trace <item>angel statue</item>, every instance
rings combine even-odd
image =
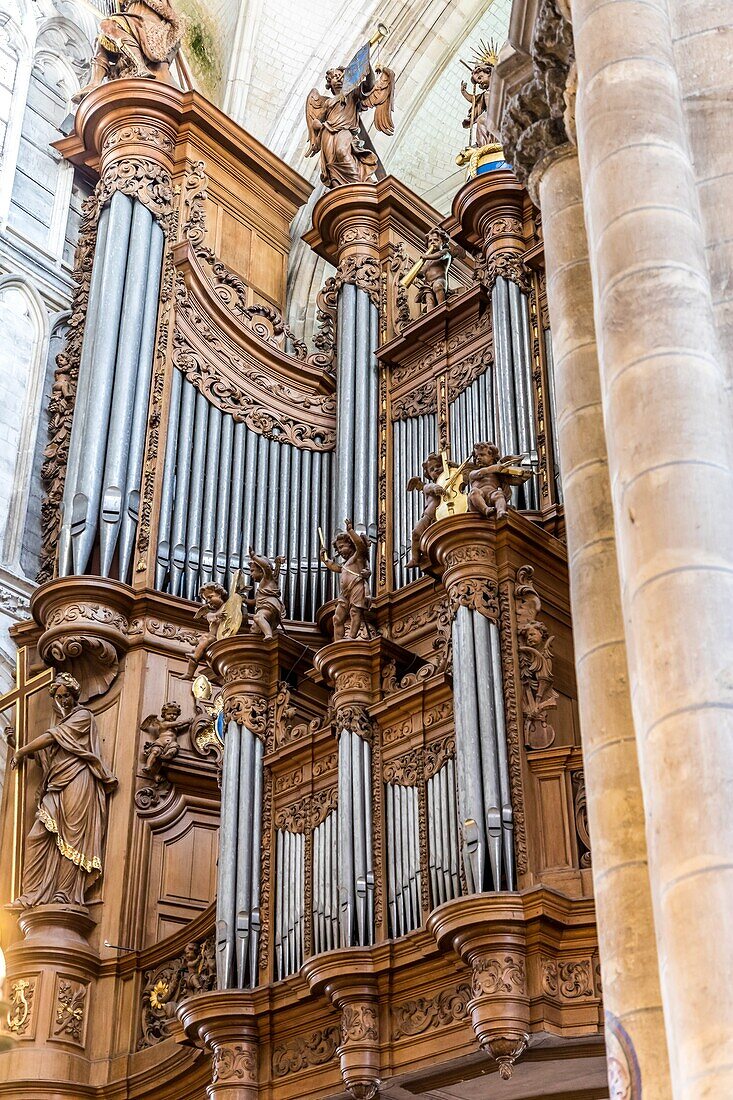
[[[517,571],[515,591],[516,616],[519,651],[520,675],[522,683],[522,709],[525,743],[528,748],[537,750],[550,747],[555,739],[555,732],[548,720],[548,711],[556,708],[559,697],[554,687],[552,644],[554,640],[545,623],[539,620],[541,602],[532,582],[533,570],[531,566],[523,566]]]
[[[92,61],[90,82],[73,96],[73,102],[78,102],[106,79],[116,79],[124,77],[147,78],[171,84],[170,66],[181,45],[184,22],[167,0],[121,0],[119,12],[101,19],[95,54]]]
[[[321,560],[329,570],[340,575],[340,591],[336,603],[333,622],[334,641],[343,640],[347,635],[348,620],[348,638],[355,640],[361,635],[370,637],[370,629],[365,620],[365,616],[371,605],[371,596],[369,590],[369,580],[371,573],[369,562],[370,552],[369,539],[354,529],[348,518],[345,522],[345,531],[337,533],[332,545],[344,564],[329,559],[326,548],[322,541]]]
[[[273,563],[269,558],[255,553],[251,546],[249,552],[251,578],[257,585],[251,629],[253,633],[260,634],[266,639],[273,638],[285,614],[285,610],[279,584],[279,576],[286,559],[281,556],[276,557]]]
[[[320,152],[321,179],[328,189],[346,184],[366,182],[371,179],[377,169],[379,161],[361,121],[361,114],[370,108],[375,110],[374,122],[377,130],[390,136],[394,131],[392,113],[395,77],[392,70],[378,66],[375,72],[370,66],[368,47],[364,47],[349,65],[329,69],[326,74],[326,86],[330,95],[322,95],[314,87],[307,97],[305,110],[309,141],[305,156],[311,157]]]
[[[477,512],[489,518],[494,513],[498,519],[506,514],[512,487],[526,482],[533,474],[532,468],[524,465],[527,455],[512,455],[501,457],[499,449],[493,442],[480,442],[475,444],[471,462],[471,468],[468,478],[468,511]]]
[[[167,764],[178,755],[179,749],[178,737],[190,727],[191,720],[180,722],[181,708],[177,702],[166,702],[161,709],[160,716],[153,714],[147,716],[140,725],[140,730],[153,739],[144,744],[143,751],[146,759],[142,771],[159,783],[162,771]]]
[[[467,82],[461,81],[461,93],[470,105],[469,113],[462,123],[463,127],[469,130],[469,145],[480,148],[497,143],[497,137],[489,128],[488,117],[490,88],[494,70],[499,61],[497,44],[491,39],[488,44],[482,41],[475,56],[473,67],[463,62],[471,71],[472,93],[467,90]]]

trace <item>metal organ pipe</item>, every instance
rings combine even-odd
[[[249,546],[272,557],[282,554],[288,562],[281,575],[283,594],[290,617],[310,620],[326,597],[326,578],[319,559],[318,526],[330,530],[330,454],[307,450],[261,436],[217,408],[176,370],[172,385],[157,552],[156,588],[195,599],[201,584],[213,578],[228,587],[233,571],[247,568]]]

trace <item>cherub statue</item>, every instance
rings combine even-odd
[[[143,771],[158,782],[164,765],[175,757],[179,751],[178,737],[190,726],[190,721],[179,722],[181,708],[177,702],[166,702],[161,709],[160,716],[153,714],[147,716],[141,724],[140,729],[154,739],[143,745],[146,760]]]
[[[209,629],[202,637],[195,648],[189,660],[186,674],[188,679],[193,679],[199,666],[203,661],[206,652],[210,645],[216,640],[219,627],[226,619],[225,604],[227,600],[227,592],[223,586],[214,582],[208,582],[199,589],[199,597],[203,605],[197,611],[194,618],[198,621],[205,619]]]
[[[343,640],[347,635],[347,619],[349,639],[355,640],[362,634],[368,637],[371,632],[364,618],[371,602],[368,584],[371,573],[369,562],[370,547],[368,538],[355,531],[351,522],[348,518],[345,522],[345,532],[338,532],[333,541],[334,548],[343,561],[343,565],[329,558],[324,544],[321,550],[321,559],[329,570],[340,575],[340,590],[333,621],[334,641]]]
[[[557,706],[558,695],[554,688],[552,645],[554,639],[547,627],[538,617],[541,609],[541,602],[532,582],[533,569],[529,566],[522,566],[517,572],[515,591],[516,618],[519,650],[520,675],[522,683],[522,708],[525,743],[530,749],[542,749],[550,747],[555,739],[555,731],[548,721],[547,712]]]
[[[309,141],[305,156],[311,157],[320,152],[321,179],[328,189],[345,184],[367,182],[374,174],[378,165],[378,158],[367,137],[359,116],[366,110],[375,108],[374,122],[377,130],[388,135],[394,132],[392,113],[395,77],[391,69],[377,67],[375,74],[368,63],[365,74],[360,84],[343,92],[347,67],[339,66],[328,70],[326,74],[326,86],[331,95],[322,95],[314,87],[307,97],[305,110]]]
[[[498,45],[491,39],[489,43],[481,42],[473,66],[471,70],[471,80],[473,87],[473,93],[468,93],[466,81],[461,82],[461,93],[470,105],[469,113],[462,123],[463,127],[471,131],[476,127],[469,145],[480,148],[496,143],[498,139],[489,126],[488,120],[489,98],[490,88],[494,69],[498,63]]]
[[[446,301],[448,291],[447,278],[452,259],[451,241],[448,232],[437,226],[429,232],[426,239],[427,249],[419,256],[422,262],[417,274],[417,299],[423,314]]]
[[[423,463],[423,478],[413,477],[409,480],[406,487],[408,492],[417,491],[423,491],[425,502],[424,510],[420,519],[413,529],[411,540],[411,557],[407,564],[407,568],[417,567],[419,563],[420,549],[420,542],[423,535],[436,520],[436,513],[445,493],[445,487],[438,483],[443,471],[443,461],[441,455],[432,452]]]
[[[121,0],[120,11],[101,20],[91,72],[91,81],[73,96],[73,102],[79,102],[106,79],[116,79],[124,77],[148,78],[171,84],[170,65],[179,49],[184,29],[184,21],[166,0]]]
[[[501,458],[498,447],[492,442],[480,442],[475,444],[472,457],[472,468],[469,474],[468,499],[469,511],[477,512],[488,517],[494,513],[498,519],[506,514],[512,486],[522,484],[532,476],[532,469],[521,465],[527,456],[523,455],[512,455]]]
[[[257,555],[251,545],[249,549],[250,571],[252,579],[257,585],[255,597],[255,608],[252,620],[252,632],[260,634],[266,639],[273,638],[285,614],[285,610],[278,581],[282,566],[286,560],[282,555],[275,558],[274,563],[264,556]]]

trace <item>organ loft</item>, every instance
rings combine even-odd
[[[571,603],[565,492],[577,518],[584,442],[569,441],[567,351],[574,314],[546,274],[546,245],[561,271],[563,235],[540,208],[524,127],[572,127],[565,104],[545,117],[508,76],[503,133],[496,113],[498,48],[483,41],[455,103],[465,174],[446,216],[383,168],[378,152],[402,126],[391,30],[382,24],[349,62],[335,39],[325,79],[306,96],[298,125],[322,180],[315,202],[311,184],[198,91],[179,86],[175,64],[183,30],[172,6],[137,1],[102,21],[88,84],[79,92],[55,151],[86,181],[68,336],[56,360],[42,470],[42,561],[29,619],[13,627],[17,683],[0,701],[11,726],[2,806],[1,939],[7,967],[0,1096],[22,1100],[302,1100],[431,1100],[641,1100],[641,1065],[651,1049],[663,1076],[667,1045],[652,1047],[654,982],[643,1024],[627,1011],[625,975],[650,920],[649,883],[621,917],[605,891],[598,924],[593,884],[606,882],[619,829],[641,811],[608,770],[586,792],[586,766],[605,729],[588,690],[579,713],[573,626],[582,614],[582,655],[588,656],[593,623],[621,613],[616,604]],[[289,326],[286,279],[294,218],[310,202],[304,242],[327,266],[310,343]],[[561,20],[567,79],[574,48],[563,5],[543,0],[541,18]],[[631,921],[638,937],[618,959],[618,926]],[[609,511],[588,487],[588,526]],[[559,416],[556,377],[566,374]],[[574,599],[588,590],[574,573]],[[628,714],[622,688],[613,709]]]

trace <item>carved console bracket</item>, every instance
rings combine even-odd
[[[428,528],[421,542],[421,552],[427,561],[426,571],[441,579],[447,592],[452,619],[461,605],[470,608],[497,623],[499,616],[498,577],[495,552],[496,530],[494,524],[477,515],[465,513],[438,521]]]
[[[207,1092],[210,1100],[257,1100],[259,1093],[259,1034],[251,995],[243,991],[232,989],[201,993],[182,1001],[177,1010],[177,1015],[189,1039],[212,1054],[212,1080]]]
[[[372,1100],[379,1095],[380,1074],[379,1022],[377,981],[371,952],[350,949],[332,952],[306,961],[302,971],[309,984],[312,993],[325,993],[341,1014],[340,1044],[337,1049],[344,1085],[354,1100]]]
[[[82,686],[81,702],[103,695],[116,679],[119,669],[119,661],[129,646],[128,631],[134,597],[133,591],[126,585],[106,579],[85,576],[59,579],[37,590],[31,601],[31,608],[35,621],[44,629],[37,646],[43,661],[59,670],[69,672]]]

